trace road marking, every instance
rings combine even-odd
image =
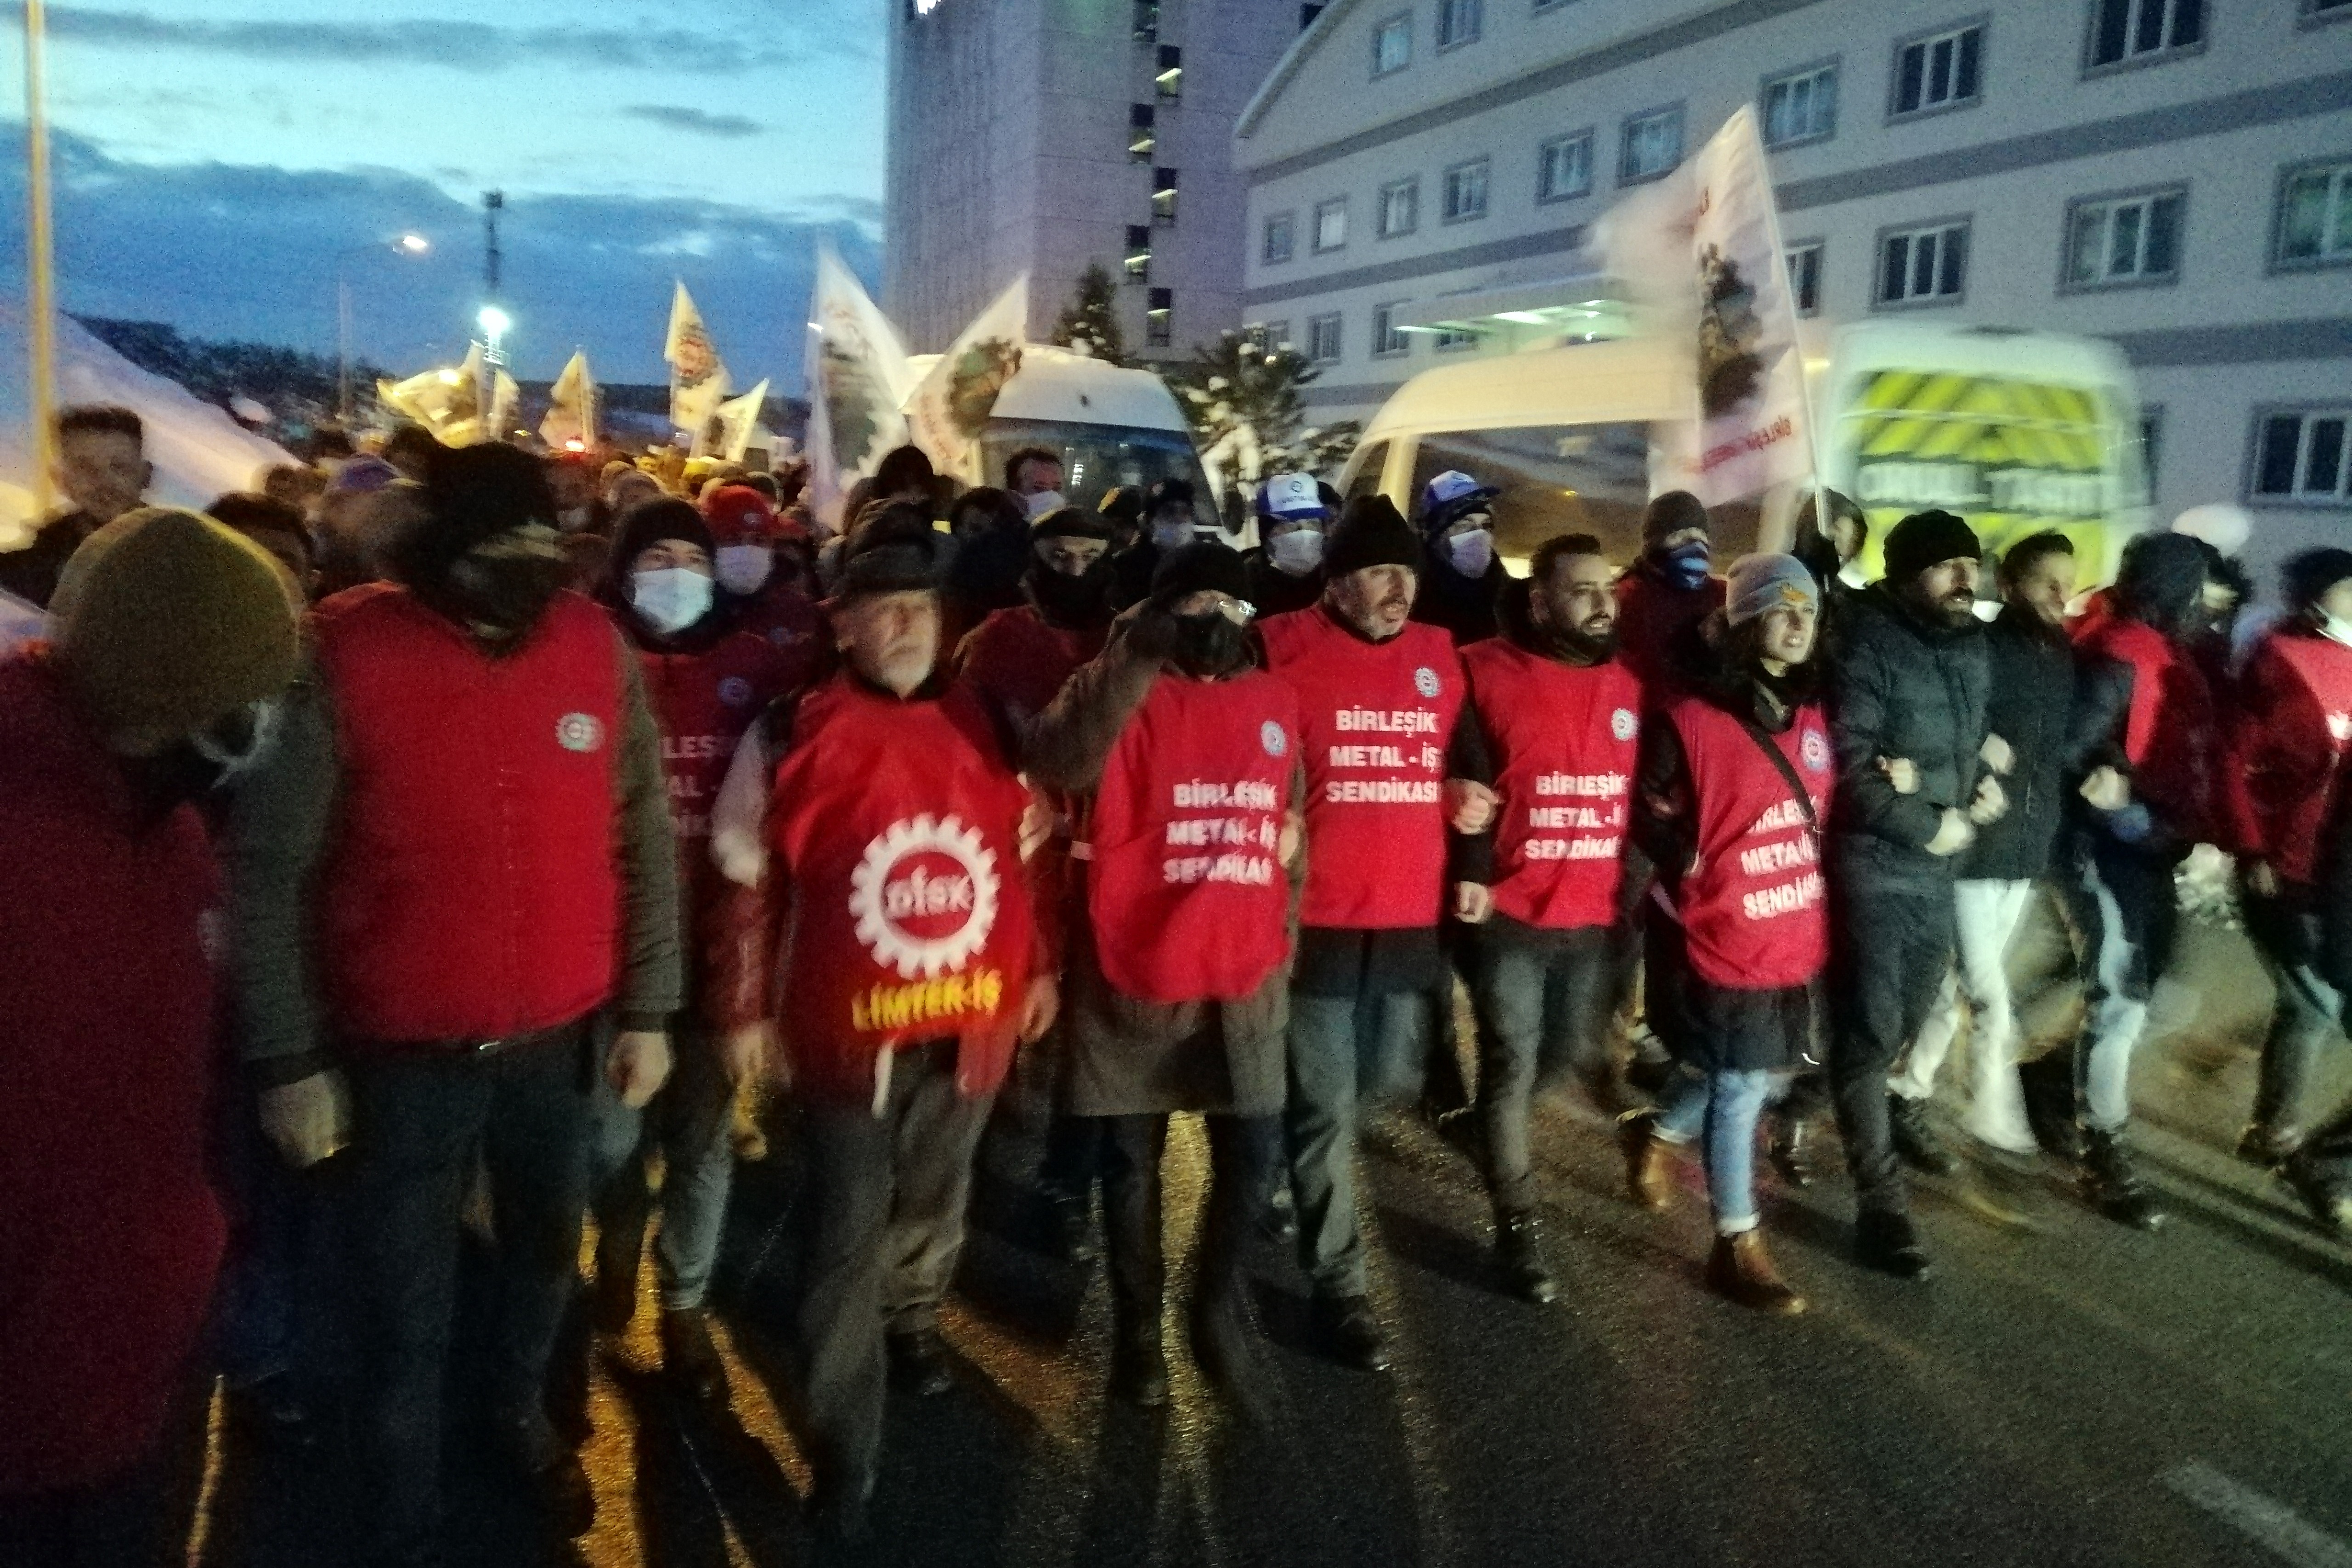
[[[2174,1469],[2160,1478],[2165,1486],[2224,1521],[2295,1568],[2352,1568],[2352,1547],[2308,1522],[2288,1507],[2236,1481],[2200,1461],[2191,1460]]]

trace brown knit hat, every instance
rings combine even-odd
[[[291,682],[299,663],[299,593],[284,570],[266,551],[226,528],[186,510],[149,507],[131,512],[98,530],[68,559],[49,608],[49,634],[61,664],[98,724],[110,733],[192,734],[245,704],[273,695]]]

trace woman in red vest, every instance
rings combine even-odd
[[[598,1098],[593,1209],[599,1227],[593,1317],[599,1330],[620,1333],[635,1310],[639,1261],[654,1199],[648,1163],[657,1149],[663,1157],[662,1220],[656,1242],[664,1365],[695,1397],[712,1402],[725,1397],[724,1369],[709,1331],[706,1303],[733,1174],[730,1107],[736,1090],[761,1071],[741,1037],[715,1032],[699,986],[695,937],[707,930],[725,887],[709,852],[711,811],[732,755],[747,727],[782,690],[794,661],[715,603],[712,534],[694,507],[664,497],[633,507],[617,521],[605,601],[633,647],[659,729],[669,810],[677,849],[688,1005],[672,1021],[677,1069],[647,1112],[634,1111],[608,1093]]]
[[[716,954],[725,1026],[764,1039],[781,997],[791,1009],[779,1064],[801,1111],[815,1218],[809,1276],[798,1319],[818,1525],[835,1539],[861,1534],[877,1469],[886,1386],[893,1360],[921,1375],[944,1360],[936,1315],[960,1249],[974,1149],[1016,1047],[1051,1026],[1058,995],[1040,942],[1020,846],[1029,796],[971,692],[940,676],[939,539],[924,509],[892,505],[863,517],[845,542],[828,616],[844,665],[779,716],[762,888],[730,905],[735,925]]]
[[[1631,1113],[1622,1124],[1632,1196],[1646,1209],[1666,1205],[1672,1150],[1701,1140],[1717,1237],[1706,1270],[1709,1285],[1738,1303],[1780,1315],[1802,1312],[1805,1301],[1781,1280],[1763,1243],[1752,1186],[1757,1124],[1779,1078],[1795,1066],[1813,1035],[1813,988],[1828,956],[1828,925],[1821,853],[1834,779],[1831,746],[1810,663],[1817,632],[1819,590],[1810,573],[1790,555],[1752,555],[1736,563],[1727,580],[1726,610],[1706,629],[1721,664],[1712,683],[1670,701],[1644,732],[1636,786],[1635,830],[1658,872],[1646,956],[1650,1017],[1684,1066],[1659,1111]]]
[[[1247,1410],[1254,1407],[1238,1257],[1266,1182],[1260,1151],[1276,1146],[1285,1079],[1284,1013],[1300,780],[1296,697],[1259,666],[1245,635],[1247,569],[1239,553],[1213,541],[1171,551],[1155,570],[1151,594],[1100,656],[1076,673],[1038,724],[1026,760],[1038,781],[1081,797],[1085,914],[1071,924],[1066,1040],[1068,1109],[1105,1131],[1105,1209],[1114,1314],[1113,1394],[1143,1406],[1164,1404],[1169,1390],[1160,1330],[1163,1282],[1160,1164],[1171,1113],[1205,1115],[1213,1169],[1192,1305],[1195,1347],[1205,1371]]]

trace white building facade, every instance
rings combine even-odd
[[[1323,367],[1307,395],[1318,419],[1367,418],[1403,380],[1457,353],[1506,352],[1564,329],[1507,326],[1585,302],[1601,287],[1593,224],[1621,193],[1668,172],[1743,103],[1754,103],[1766,133],[1794,286],[1822,327],[1893,314],[2095,335],[2118,343],[2136,369],[2158,516],[2209,500],[2242,501],[2258,517],[2252,559],[2266,566],[2304,543],[2352,541],[2352,0],[1336,0],[1286,53],[1236,127],[1236,159],[1249,183],[1245,320],[1293,343]],[[1404,330],[1481,314],[1454,331]]]
[[[1233,127],[1250,96],[1317,7],[1287,0],[884,0],[890,6],[888,161],[883,307],[915,352],[938,351],[1023,270],[1031,273],[1030,336],[1048,337],[1089,263],[1100,263],[1118,283],[1118,312],[1129,352],[1148,361],[1177,360],[1240,323],[1244,188],[1232,163]]]

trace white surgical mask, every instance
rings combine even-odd
[[[587,528],[593,519],[592,510],[587,506],[558,511],[557,525],[560,530],[568,533],[578,532]]]
[[[1449,556],[1455,570],[1465,576],[1474,578],[1482,577],[1494,561],[1493,536],[1490,530],[1475,529],[1454,537],[1447,541]]]
[[[1033,520],[1065,507],[1068,503],[1059,491],[1046,491],[1031,494],[1024,497],[1025,513]]]
[[[2352,622],[2331,614],[2326,614],[2322,628],[2323,635],[2347,646],[2352,646]]]
[[[773,551],[771,547],[756,544],[739,544],[719,547],[715,553],[715,570],[719,585],[733,595],[747,596],[758,591],[767,581],[773,566]]]
[[[710,610],[714,594],[714,581],[707,575],[683,568],[668,568],[633,573],[630,600],[635,610],[659,633],[670,636],[697,623]]]
[[[1267,546],[1269,558],[1278,570],[1294,576],[1305,576],[1320,565],[1326,542],[1320,530],[1308,528],[1297,529],[1274,537]]]
[[[1189,517],[1170,521],[1160,521],[1153,524],[1151,533],[1153,543],[1163,551],[1177,549],[1195,542],[1196,533],[1194,526]]]

